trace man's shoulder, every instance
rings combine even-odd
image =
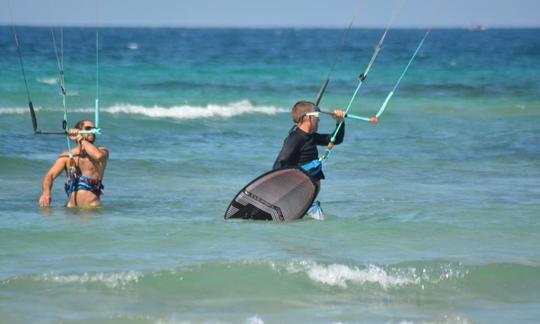
[[[309,139],[311,136],[312,135],[305,132],[299,128],[297,128],[295,129],[289,133],[289,137],[298,139],[303,140]]]
[[[110,151],[108,147],[98,147],[98,149],[104,152],[107,156],[108,159],[110,152]]]
[[[307,137],[306,137],[304,132],[300,131],[298,131],[298,129],[295,130],[289,133],[284,142],[286,144],[298,144],[304,142],[309,138]]]
[[[65,151],[61,153],[58,157],[59,161],[61,159],[66,159],[70,157],[70,152],[71,151]],[[75,155],[72,151],[71,153],[74,157]]]

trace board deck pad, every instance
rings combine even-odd
[[[277,221],[289,221],[302,218],[306,212],[311,206],[316,195],[317,189],[313,181],[306,172],[297,167],[290,167],[271,171],[260,176],[248,184],[237,194],[228,207],[224,217],[226,219],[243,219]]]

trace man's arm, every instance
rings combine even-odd
[[[321,134],[315,133],[314,136],[315,143],[318,145],[328,145],[335,131],[335,129],[333,133],[327,134]],[[334,144],[338,145],[342,143],[344,138],[345,130],[345,123],[343,123],[340,128],[337,134],[336,133],[336,138]],[[339,124],[340,123],[336,124],[336,129]]]
[[[346,115],[344,111],[340,110],[335,110],[331,116],[336,120],[337,124],[336,123],[336,128],[339,126],[340,122],[342,123],[340,128],[336,135],[334,144],[338,145],[342,143],[344,138],[345,130],[345,124],[344,119]],[[314,138],[317,145],[328,145],[333,135],[336,130],[335,130],[330,134],[315,134]]]
[[[105,148],[99,148],[97,147],[92,143],[84,139],[83,139],[79,142],[81,143],[81,147],[88,155],[92,160],[102,162],[106,162],[108,158],[108,150]]]
[[[97,147],[87,139],[88,134],[79,134],[80,129],[75,128],[71,128],[68,133],[71,139],[77,142],[90,158],[92,160],[98,162],[106,162],[108,158],[108,150],[105,148],[99,148]]]
[[[342,143],[344,138],[345,132],[345,122],[343,122],[336,136],[335,143],[337,145]]]
[[[59,157],[54,164],[46,174],[43,180],[42,187],[42,193],[39,199],[39,205],[42,207],[51,207],[51,191],[53,184],[54,180],[65,170],[67,158],[63,157]]]

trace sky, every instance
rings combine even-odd
[[[384,27],[392,15],[394,8],[401,8],[393,25],[397,27],[467,27],[477,23],[488,28],[501,27],[540,27],[540,0],[89,0],[0,0],[0,25],[20,25],[43,26],[88,26],[167,27],[316,27],[342,28],[347,25],[355,15],[355,27]]]

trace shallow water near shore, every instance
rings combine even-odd
[[[0,323],[96,322],[117,323],[232,322],[258,323],[293,322],[412,322],[416,323],[535,322],[540,316],[540,79],[540,30],[434,30],[378,125],[347,120],[345,142],[336,148],[324,168],[326,176],[319,199],[326,215],[324,222],[307,219],[289,223],[226,221],[222,218],[229,201],[249,181],[270,169],[291,124],[289,109],[299,99],[313,100],[338,51],[343,53],[322,103],[323,110],[345,106],[356,85],[356,77],[367,63],[382,30],[353,30],[345,47],[341,47],[341,31],[308,29],[101,29],[100,99],[102,131],[97,141],[111,150],[102,209],[72,210],[64,209],[63,176],[54,185],[52,209],[42,211],[37,204],[43,176],[59,153],[66,149],[65,138],[33,135],[16,49],[8,27],[0,27],[0,90]],[[41,130],[59,130],[62,116],[55,57],[48,28],[18,28],[32,97]],[[94,29],[65,29],[65,69],[70,123],[93,116],[95,84]],[[422,35],[423,30],[391,30],[383,50],[351,112],[368,116],[374,114],[397,78]],[[323,115],[319,131],[332,131],[334,122]]]

